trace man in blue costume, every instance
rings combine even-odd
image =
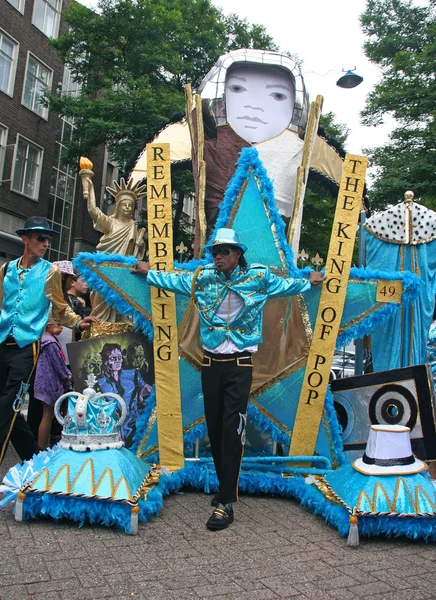
[[[215,262],[199,268],[195,273],[152,271],[148,263],[139,262],[133,272],[147,275],[147,283],[166,290],[193,296],[200,318],[200,331],[204,353],[202,368],[202,384],[206,422],[215,467],[219,483],[219,491],[211,502],[215,508],[206,525],[211,531],[227,528],[234,518],[232,503],[237,501],[239,474],[245,439],[246,414],[252,379],[252,356],[262,341],[262,309],[269,298],[303,293],[323,280],[321,273],[311,272],[308,279],[283,278],[272,274],[266,265],[247,265],[244,257],[247,247],[240,242],[237,232],[232,229],[219,228],[208,247]]]
[[[9,438],[22,460],[30,459],[39,449],[32,433],[20,410],[26,392],[33,378],[39,351],[39,341],[45,329],[51,302],[54,318],[65,326],[83,331],[96,319],[92,317],[80,318],[71,309],[65,301],[62,290],[61,271],[43,258],[53,236],[59,233],[50,228],[47,220],[42,217],[31,217],[26,220],[24,227],[15,232],[22,238],[24,245],[23,257],[4,264],[0,271],[0,464],[4,458]]]

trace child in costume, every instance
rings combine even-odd
[[[66,365],[65,355],[58,340],[55,336],[59,335],[62,331],[63,327],[59,324],[50,316],[45,331],[41,339],[41,348],[36,370],[34,389],[34,398],[42,402],[43,410],[42,418],[38,430],[38,444],[41,449],[49,448],[50,432],[54,416],[54,405],[57,399],[70,387],[71,379],[71,373]]]

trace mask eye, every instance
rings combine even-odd
[[[275,100],[279,102],[281,102],[285,100],[287,100],[288,96],[285,94],[278,92],[273,92],[273,93],[269,95]]]
[[[247,91],[245,87],[241,85],[236,84],[232,84],[228,86],[228,88],[232,93],[239,94],[244,92]]]

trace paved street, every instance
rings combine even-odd
[[[204,524],[210,513],[210,496],[188,492],[167,498],[161,515],[145,525],[140,525],[140,536],[134,537],[108,528],[86,526],[80,529],[70,522],[55,524],[52,520],[16,523],[9,507],[0,511],[0,600],[60,600],[107,599],[120,600],[159,599],[264,600],[285,598],[306,599],[335,598],[339,599],[370,598],[376,600],[417,600],[436,597],[436,553],[434,545],[404,540],[362,539],[359,548],[350,549],[336,531],[292,501],[280,498],[243,496],[236,507],[236,521],[228,530],[216,533],[207,531]],[[1,478],[6,468],[16,462],[14,454],[10,451],[0,471]]]

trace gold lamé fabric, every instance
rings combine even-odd
[[[113,324],[118,323],[125,323],[129,322],[129,319],[120,314],[117,310],[108,306],[102,296],[100,296],[97,292],[93,291],[90,294],[90,300],[92,308],[91,315],[97,318],[101,322],[109,323]]]

